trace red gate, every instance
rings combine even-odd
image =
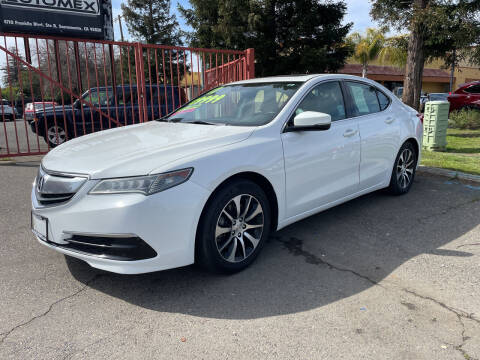
[[[207,49],[134,43],[4,34],[0,45],[0,158],[18,156],[46,154],[50,148],[81,135],[114,127],[149,121],[166,115],[191,99],[218,85],[254,77],[253,49],[242,51]]]

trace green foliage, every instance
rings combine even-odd
[[[451,112],[449,120],[449,125],[451,128],[462,129],[480,129],[480,110],[472,109],[460,109],[462,110]]]
[[[18,93],[19,93],[19,89],[18,86],[9,86],[1,88],[0,89],[1,93],[1,97],[4,99],[6,99],[11,102],[11,101],[15,101],[16,98]]]
[[[425,60],[429,61],[435,58],[443,58],[448,66],[467,60],[480,65],[480,50],[475,45],[480,42],[480,24],[478,14],[480,7],[480,0],[423,0],[428,5],[423,10],[417,6],[422,0],[408,0],[403,1],[391,0],[373,0],[371,14],[373,18],[384,25],[391,26],[400,31],[412,31],[417,24],[421,24],[421,30],[424,41]],[[460,51],[453,55],[453,49]]]
[[[440,152],[422,151],[422,165],[444,168],[474,174],[480,174],[480,130],[467,130],[447,129],[447,145],[446,152]]]
[[[406,64],[407,58],[408,40],[408,36],[404,35],[400,35],[396,36],[390,37],[385,40],[384,46],[379,54],[379,58],[382,63],[388,63],[401,68],[404,68]]]
[[[191,9],[179,6],[180,12],[194,30],[189,36],[191,45],[199,47],[239,49],[254,48],[256,59],[256,75],[261,76],[296,73],[334,72],[343,66],[346,60],[353,52],[352,46],[345,43],[345,38],[352,24],[341,24],[347,7],[343,1],[322,3],[317,0],[300,0],[295,2],[284,0],[190,0]]]
[[[123,14],[129,32],[137,39],[151,44],[174,45],[182,45],[182,32],[178,30],[179,26],[175,15],[170,12],[171,7],[170,0],[128,0],[126,5],[122,4],[121,6]]]
[[[377,58],[385,43],[385,33],[384,29],[367,28],[365,36],[357,32],[350,35],[347,40],[353,44],[355,48],[353,56],[355,60],[359,62],[364,65],[373,60]]]

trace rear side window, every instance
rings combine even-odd
[[[380,111],[380,106],[379,101],[377,97],[377,92],[375,88],[369,85],[355,82],[345,82],[345,86],[346,85],[351,95],[352,99],[352,108],[353,116],[360,116],[378,112]]]
[[[477,94],[480,93],[480,84],[478,85],[473,85],[463,90],[466,92],[469,93],[473,93]]]
[[[390,100],[385,94],[378,90],[377,91],[377,95],[381,111],[385,110],[388,106],[390,104]]]

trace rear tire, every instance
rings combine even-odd
[[[201,266],[212,272],[221,273],[234,273],[242,270],[249,266],[257,257],[264,245],[269,235],[271,223],[271,211],[269,202],[262,188],[255,183],[248,180],[240,179],[232,182],[220,189],[207,204],[202,216],[197,233],[196,246],[196,262]]]
[[[418,160],[417,150],[411,142],[407,142],[402,145],[399,151],[396,158],[392,172],[390,184],[388,189],[391,194],[396,195],[402,195],[408,193],[413,183],[417,165],[417,158]]]

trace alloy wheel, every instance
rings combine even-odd
[[[396,173],[399,186],[404,189],[409,186],[413,178],[414,169],[415,165],[415,158],[413,153],[410,149],[406,148],[401,152],[397,165],[397,169]]]
[[[52,144],[56,146],[61,144],[65,142],[66,140],[66,134],[65,130],[61,127],[57,126],[52,126],[48,128],[47,133],[48,141]]]
[[[222,210],[217,221],[215,233],[215,240],[218,252],[224,260],[234,263],[242,261],[251,255],[257,247],[262,237],[264,226],[264,216],[263,209],[260,203],[254,196],[247,194],[244,194],[233,197]]]

